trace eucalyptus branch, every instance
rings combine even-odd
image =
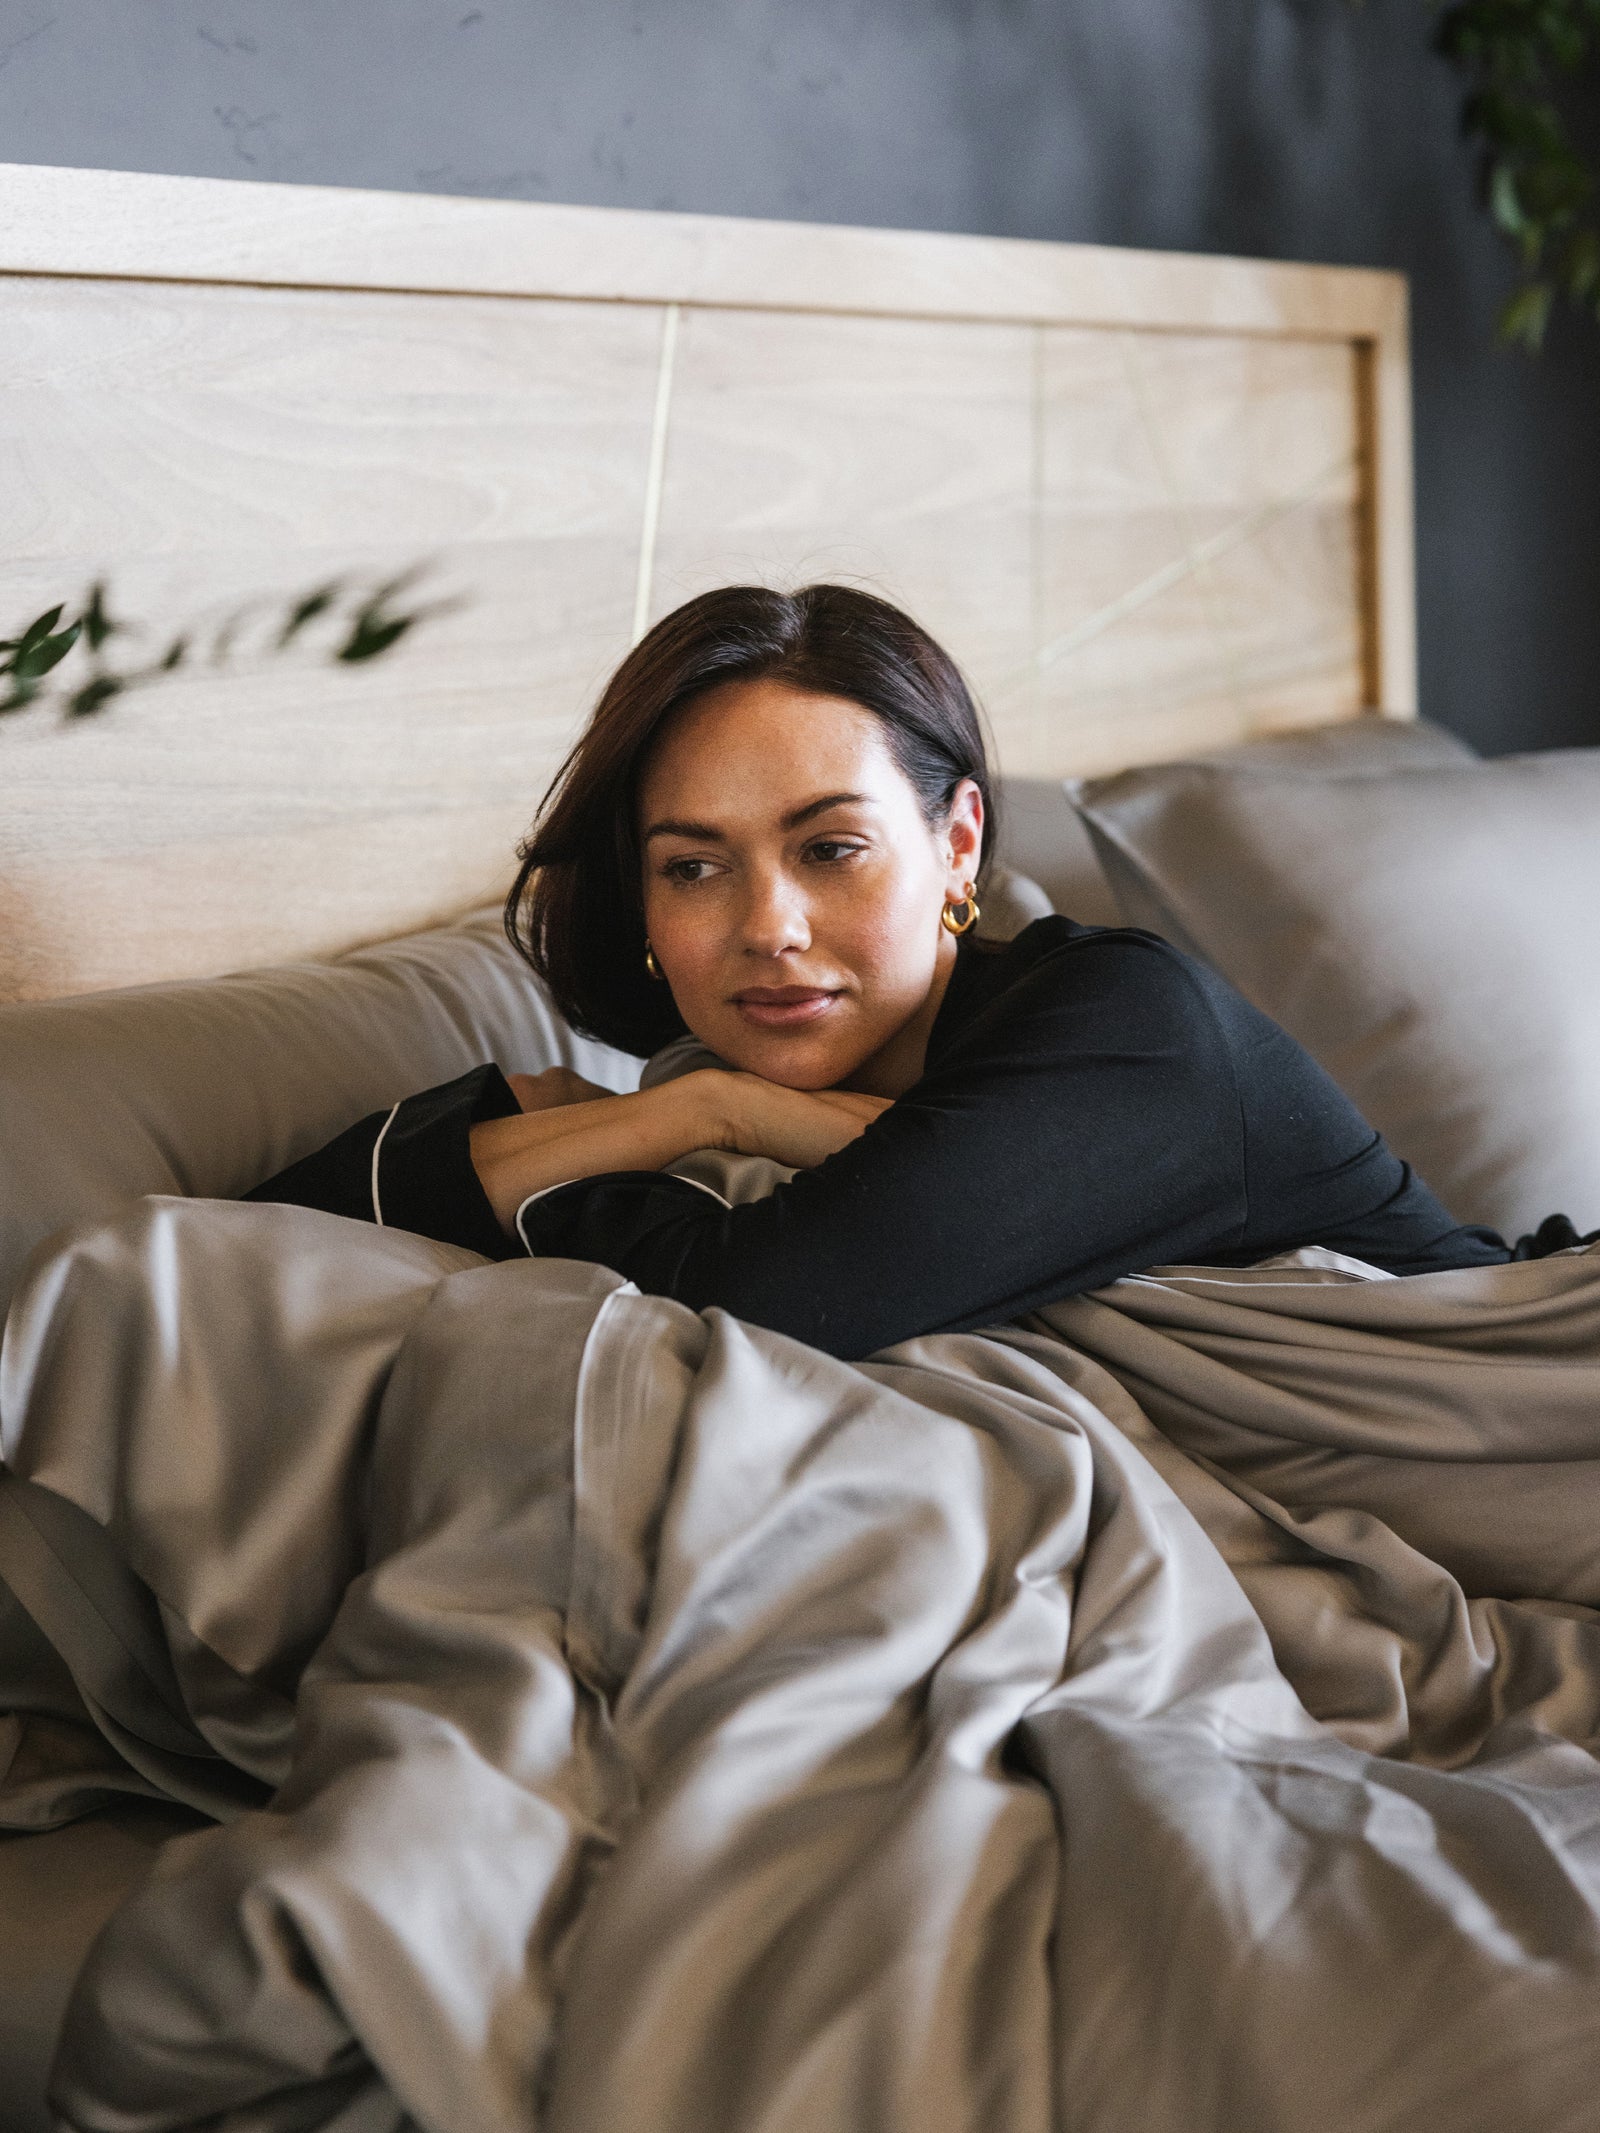
[[[1437,28],[1437,49],[1467,74],[1471,85],[1462,113],[1464,131],[1479,147],[1485,202],[1496,226],[1517,251],[1523,278],[1499,315],[1502,336],[1534,352],[1540,348],[1559,297],[1600,320],[1600,189],[1593,157],[1576,143],[1569,120],[1579,78],[1591,98],[1600,66],[1600,0],[1460,0],[1444,9]]]
[[[274,602],[256,600],[228,613],[218,624],[193,626],[172,636],[159,653],[145,660],[116,659],[107,647],[143,633],[109,613],[107,586],[96,582],[70,621],[65,601],[40,614],[14,638],[0,641],[0,717],[33,706],[54,706],[65,721],[81,720],[99,714],[116,698],[203,663],[215,668],[232,664],[239,636],[251,619],[265,614],[271,619],[257,655],[271,657],[285,652],[318,624],[322,626],[324,657],[337,664],[362,664],[392,651],[421,621],[459,606],[458,600],[440,600],[409,607],[397,604],[423,573],[420,565],[371,587],[349,579],[332,579],[291,600],[279,613]],[[82,654],[65,677],[60,671],[79,647]]]

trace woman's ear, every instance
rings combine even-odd
[[[982,794],[974,779],[964,778],[953,795],[944,837],[949,857],[949,895],[959,898],[978,874],[982,850],[984,811]]]

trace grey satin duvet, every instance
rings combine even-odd
[[[77,1983],[52,2081],[59,2123],[86,2133],[857,2133],[1588,2133],[1600,2113],[1600,1252],[1395,1281],[1319,1255],[1245,1272],[1166,1269],[990,1334],[924,1338],[855,1367],[730,1319],[641,1296],[603,1269],[553,1261],[487,1266],[451,1248],[293,1208],[155,1199],[38,1262],[9,1319],[1,1379],[0,1573],[25,1610],[0,1658],[14,1717],[0,1720],[0,1823],[39,1828],[131,1791],[202,1807],[218,1824],[177,1840],[111,1921]]]

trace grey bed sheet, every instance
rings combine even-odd
[[[171,1837],[205,1825],[207,1818],[168,1800],[148,1796],[154,1789],[108,1747],[68,1670],[6,1584],[0,1581],[0,1761],[7,1804],[0,1839],[0,2133],[49,2133],[46,2080],[66,2007],[90,1947],[111,1914],[141,1881],[162,1845]]]
[[[158,1851],[169,1838],[204,1825],[203,1818],[169,1803],[131,1800],[54,1830],[0,1833],[0,2133],[50,2133],[45,2084],[67,2003],[89,1949],[112,1913],[144,1877]]]
[[[80,2133],[212,2125],[261,2133],[793,2133],[1432,2133],[1590,2133],[1600,2078],[1600,1251],[1400,1281],[1315,1253],[1278,1268],[1157,1270],[1009,1329],[909,1342],[859,1367],[562,1261],[485,1266],[446,1246],[305,1211],[154,1200],[40,1261],[6,1331],[0,1575],[21,1583],[94,1721],[9,1808],[35,1815],[117,1777],[219,1815],[119,1905],[72,1989],[51,2104]]]

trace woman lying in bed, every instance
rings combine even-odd
[[[1492,1230],[1459,1226],[1298,1045],[1211,971],[1151,934],[1042,918],[1004,947],[976,940],[974,888],[991,835],[990,779],[974,703],[950,658],[906,615],[867,594],[824,584],[794,595],[734,587],[695,599],[659,623],[622,664],[544,804],[507,909],[508,929],[575,1028],[642,1055],[690,1034],[720,1061],[617,1097],[566,1072],[508,1079],[491,1065],[362,1121],[252,1194],[388,1223],[503,1258],[524,1253],[598,1262],[696,1309],[713,1305],[850,1359],[919,1333],[984,1326],[1160,1263],[1242,1264],[1315,1243],[1401,1274],[1506,1260],[1508,1247]],[[798,1172],[763,1199],[735,1207],[665,1168],[706,1147],[765,1157]]]

